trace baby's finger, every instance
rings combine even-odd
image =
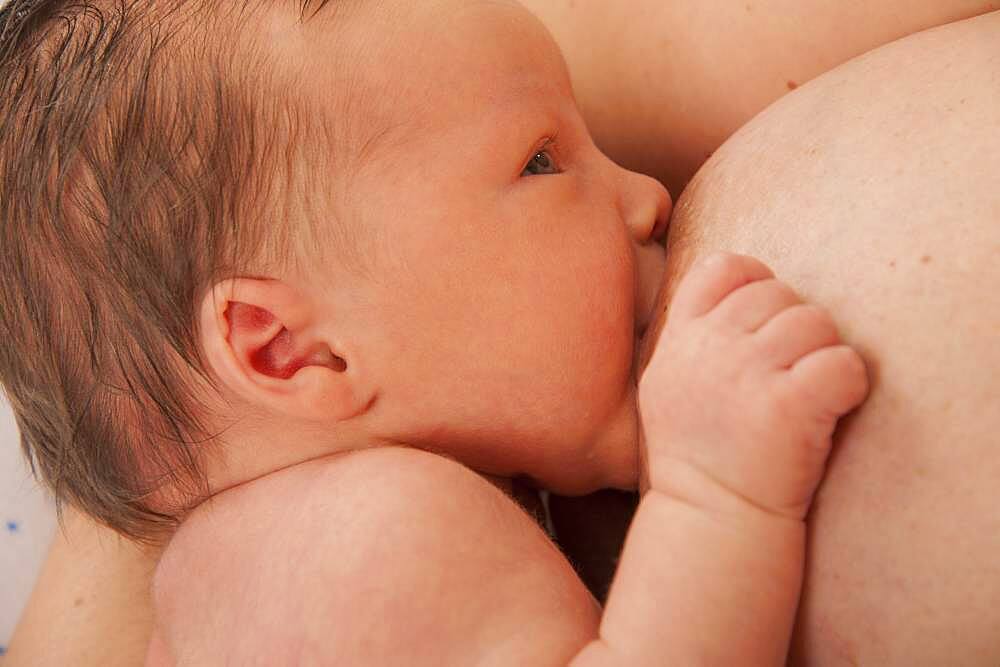
[[[790,373],[794,382],[811,395],[818,397],[820,403],[830,416],[838,417],[858,406],[867,396],[869,385],[865,363],[855,349],[845,344],[820,349],[803,357],[792,366]]]
[[[839,335],[833,321],[824,309],[812,304],[800,304],[786,309],[777,314],[754,334],[766,358],[780,367],[790,367],[802,357],[818,349],[839,344]]]
[[[696,318],[712,310],[724,298],[734,290],[752,282],[773,278],[773,274],[770,269],[758,260],[745,256],[728,253],[716,253],[693,267],[682,280],[671,304],[668,319],[671,323]]]
[[[739,288],[724,298],[711,314],[712,318],[743,331],[752,332],[757,330],[778,313],[794,305],[801,303],[801,298],[787,285],[776,279],[767,279],[754,282]]]

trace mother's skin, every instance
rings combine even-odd
[[[687,265],[710,250],[723,249],[759,256],[807,299],[831,308],[846,339],[866,353],[874,377],[870,400],[839,432],[835,456],[814,508],[808,572],[793,654],[795,664],[1000,665],[1000,460],[1000,177],[1000,11],[894,43],[841,67],[779,101],[727,142],[698,174],[677,204],[668,245],[668,275],[664,303]]]
[[[837,452],[813,510],[811,552],[794,653],[797,662],[813,664],[1000,665],[1000,367],[1000,11],[890,45],[828,74],[779,102],[732,138],[699,173],[678,204],[668,248],[668,292],[693,258],[715,248],[759,256],[807,299],[831,308],[846,339],[865,351],[873,372],[873,391],[866,405],[839,433]]]

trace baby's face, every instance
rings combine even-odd
[[[669,195],[655,180],[619,168],[595,148],[575,104],[563,58],[542,25],[516,3],[481,0],[393,0],[371,3],[349,16],[317,17],[308,36],[310,89],[329,111],[330,126],[351,122],[360,150],[345,187],[341,218],[359,231],[373,263],[369,277],[332,270],[327,279],[331,321],[350,319],[350,336],[360,341],[352,359],[361,372],[379,383],[379,399],[372,411],[385,438],[447,453],[482,471],[508,475],[525,474],[554,489],[572,493],[603,485],[634,485],[637,470],[634,353],[661,281],[665,254],[661,242],[670,208]],[[350,313],[341,312],[347,284],[352,292]]]

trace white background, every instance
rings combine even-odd
[[[0,647],[6,647],[18,618],[34,583],[55,527],[55,517],[51,502],[34,481],[21,453],[18,435],[12,412],[4,399],[0,397]]]

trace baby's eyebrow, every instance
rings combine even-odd
[[[299,13],[301,22],[305,23],[316,16],[326,8],[330,2],[330,0],[299,0],[300,4],[300,8]],[[306,15],[311,9],[312,13],[307,17]]]
[[[422,142],[454,128],[456,123],[455,118],[439,116],[436,103],[413,98],[405,88],[397,88],[390,85],[364,85],[334,96],[336,110],[323,115],[325,121],[334,125],[330,131],[332,135],[348,142],[350,157],[358,165],[380,160],[388,153],[394,153],[415,142]]]
[[[339,11],[355,8],[368,0],[326,0],[296,0],[300,5],[299,12],[300,22],[307,23],[325,10],[328,6],[333,5],[332,11]],[[287,3],[289,0],[281,0]]]

